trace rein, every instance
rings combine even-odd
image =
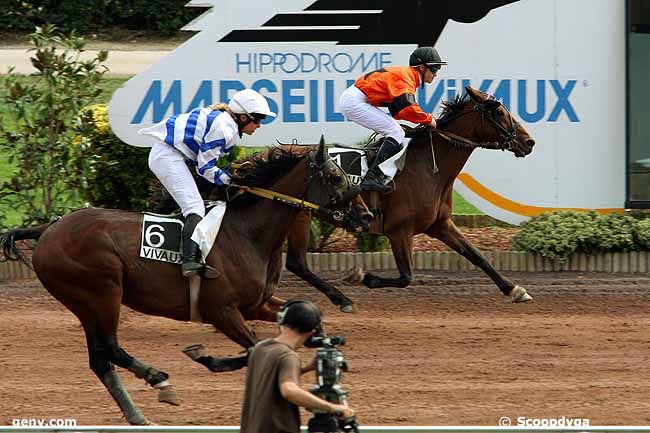
[[[325,215],[337,221],[341,221],[345,215],[340,211],[331,211],[323,207],[307,201],[266,189],[256,187],[252,187],[240,185],[232,185],[232,186],[257,196],[273,201],[306,211],[314,211]]]
[[[326,208],[305,200],[286,195],[278,192],[263,188],[232,184],[232,186],[249,193],[263,198],[305,211],[313,211],[330,218],[338,222],[343,221],[345,216],[344,213],[338,210],[332,211]],[[231,167],[235,170],[244,166],[248,163],[245,162],[241,164],[232,164]],[[311,182],[311,175],[308,180]]]
[[[466,138],[450,132],[446,132],[436,128],[430,128],[430,131],[437,134],[451,144],[457,147],[468,149],[474,149],[479,148],[491,150],[508,150],[510,143],[490,142],[475,142]]]
[[[469,139],[450,132],[443,131],[437,128],[425,127],[408,128],[402,125],[406,132],[406,137],[413,137],[418,136],[420,132],[428,132],[431,140],[431,133],[435,133],[454,146],[466,149],[475,149],[480,148],[490,150],[510,150],[514,144],[517,137],[516,131],[518,124],[509,112],[510,124],[509,130],[495,120],[492,114],[494,108],[487,107],[485,102],[474,104],[474,110],[480,112],[483,120],[487,112],[489,121],[494,124],[502,134],[503,141],[489,142],[476,142]],[[447,123],[452,120],[456,119],[470,112],[466,110],[462,111],[441,121],[441,123]]]

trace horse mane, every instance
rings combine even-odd
[[[453,100],[443,101],[442,104],[442,110],[440,115],[437,120],[438,124],[446,122],[449,119],[462,111],[467,103],[471,100],[470,96],[467,93],[462,95],[457,95]]]
[[[232,179],[234,183],[254,187],[266,187],[274,183],[281,177],[289,172],[299,161],[303,159],[312,148],[311,147],[291,145],[282,145],[258,152],[251,156],[237,161],[234,165],[240,165],[233,172]]]

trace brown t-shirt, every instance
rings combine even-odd
[[[255,347],[249,357],[240,433],[298,433],[300,429],[300,417],[298,407],[283,398],[280,392],[280,384],[287,379],[299,384],[301,367],[298,355],[289,347],[272,339],[260,341]]]

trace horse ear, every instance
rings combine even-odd
[[[471,98],[473,100],[476,102],[482,102],[483,100],[481,93],[469,86],[466,86],[465,89],[467,93]]]
[[[324,135],[321,135],[321,136],[318,147],[317,160],[319,163],[323,163],[328,155],[326,151]]]

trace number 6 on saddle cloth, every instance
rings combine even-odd
[[[182,263],[182,229],[184,224],[181,214],[167,215],[160,215],[146,212],[143,216],[142,235],[140,250],[140,257],[148,259],[178,264]],[[206,215],[196,227],[192,235],[192,240],[198,244],[203,257],[207,257],[217,237],[226,209],[226,203],[221,201],[207,203],[206,210]]]

